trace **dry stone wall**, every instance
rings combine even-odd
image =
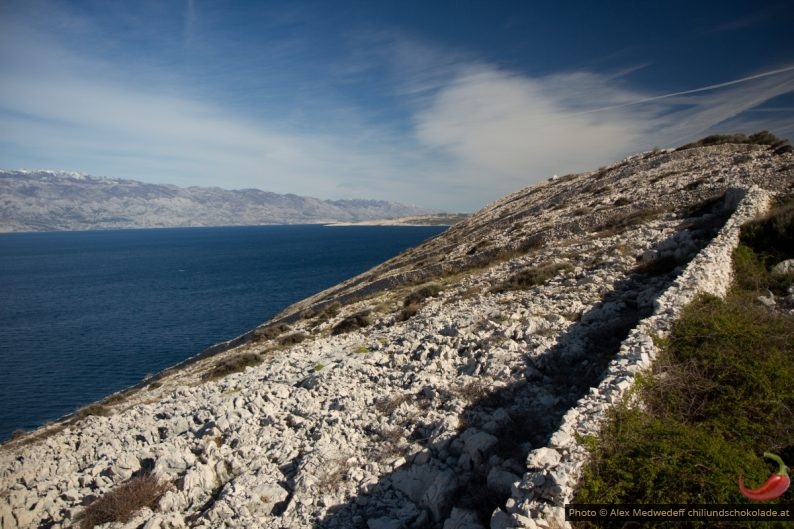
[[[738,245],[741,225],[767,212],[770,201],[770,192],[754,187],[748,190],[733,189],[728,192],[726,199],[739,204],[718,234],[689,264],[684,271],[655,303],[654,314],[640,322],[622,344],[617,355],[610,363],[603,381],[566,413],[558,430],[551,436],[549,445],[532,450],[527,459],[527,470],[521,481],[514,484],[507,508],[509,514],[498,512],[493,516],[504,521],[502,527],[542,528],[555,526],[570,527],[564,518],[564,505],[571,502],[581,470],[588,459],[587,449],[577,441],[577,436],[596,435],[610,406],[624,399],[633,385],[635,375],[650,367],[658,351],[653,336],[665,337],[683,307],[701,293],[707,293],[722,297],[730,287],[733,278],[732,253]]]

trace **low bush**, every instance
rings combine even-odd
[[[369,316],[369,311],[363,311],[365,312],[360,312],[347,317],[333,327],[331,333],[333,335],[339,335],[369,326],[371,323]]]
[[[442,291],[442,287],[435,283],[430,283],[415,290],[408,294],[404,300],[403,305],[405,307],[416,304],[420,304],[427,298],[436,296]]]
[[[310,337],[306,334],[301,332],[297,332],[284,336],[279,339],[279,345],[284,346],[289,346],[298,344],[304,341]]]
[[[259,339],[263,339],[267,340],[276,338],[282,334],[290,330],[289,325],[281,323],[283,324],[274,324],[268,325],[264,327],[258,328],[254,331],[255,338]]]
[[[91,529],[97,525],[113,522],[127,523],[137,511],[145,507],[156,508],[158,501],[170,486],[149,475],[140,477],[135,477],[100,497],[87,506],[85,510],[78,516],[79,525],[80,529]]]
[[[511,290],[521,290],[543,284],[549,280],[562,272],[572,270],[571,265],[567,263],[551,263],[518,272],[502,283],[492,289],[492,292],[503,292]]]
[[[263,359],[260,355],[253,353],[246,353],[225,360],[216,365],[204,375],[204,380],[213,380],[221,378],[233,373],[244,371],[248,367],[253,367],[262,363]]]
[[[659,216],[660,211],[656,209],[651,208],[647,209],[636,210],[627,214],[614,217],[608,220],[599,226],[597,226],[595,231],[600,231],[605,236],[614,235],[634,226],[645,223]]]
[[[406,321],[416,315],[421,308],[421,305],[417,303],[413,303],[401,309],[396,318],[397,320],[402,322]]]

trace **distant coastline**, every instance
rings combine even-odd
[[[424,226],[450,226],[464,220],[470,216],[470,214],[462,213],[443,213],[437,214],[381,219],[359,221],[347,222],[339,222],[324,224],[330,227],[363,226],[411,226],[415,227]]]

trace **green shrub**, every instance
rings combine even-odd
[[[790,196],[772,208],[768,216],[748,224],[742,229],[741,244],[734,258],[737,275],[742,287],[754,290],[768,289],[779,295],[785,295],[794,282],[794,277],[774,275],[770,273],[772,267],[779,262],[788,259],[794,258],[794,197]]]
[[[596,441],[593,461],[585,467],[574,503],[749,503],[741,494],[736,483],[741,472],[749,483],[761,483],[768,475],[764,464],[751,448],[736,444],[726,439],[721,431],[713,431],[670,418],[660,419],[637,409],[616,407]],[[591,526],[612,527],[607,522]]]
[[[587,442],[593,456],[584,471],[573,502],[588,503],[750,503],[739,491],[737,481],[740,473],[747,484],[761,484],[777,468],[761,458],[764,451],[779,453],[785,461],[794,462],[794,367],[794,318],[768,309],[754,301],[758,290],[773,287],[764,256],[790,250],[777,246],[785,233],[769,236],[770,224],[780,223],[786,209],[777,208],[770,217],[746,227],[734,256],[736,283],[725,300],[704,294],[682,310],[667,339],[657,341],[662,350],[654,365],[654,372],[638,379],[637,394],[643,403],[643,408],[621,405],[612,410],[597,440]],[[779,527],[773,522],[723,523],[666,522],[665,527]],[[621,527],[607,522],[581,522],[574,527]]]

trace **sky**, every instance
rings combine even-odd
[[[234,189],[255,188],[327,199],[360,198],[384,199],[446,211],[473,211],[504,195],[556,175],[591,170],[636,152],[676,146],[712,133],[768,131],[794,139],[794,1],[555,1],[318,1],[100,0],[94,1],[0,0],[0,168],[57,169],[154,183]]]

